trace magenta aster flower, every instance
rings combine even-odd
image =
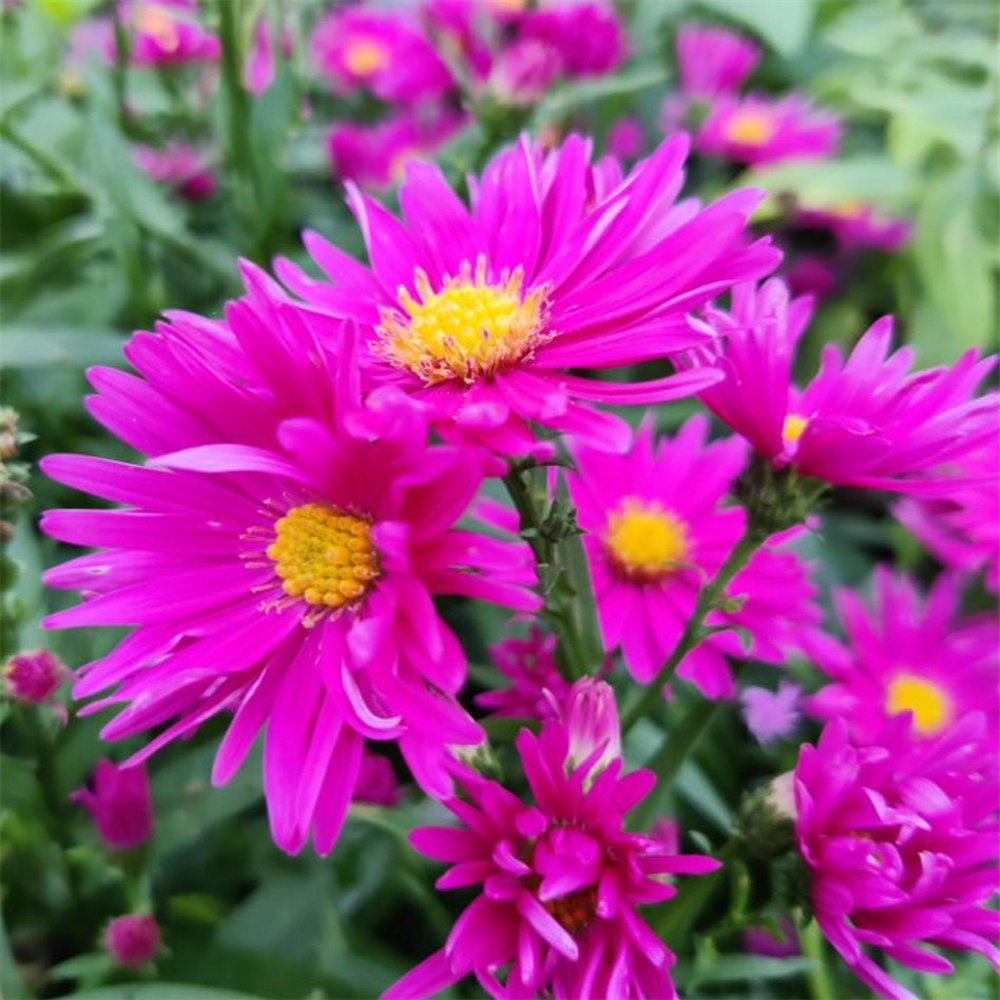
[[[161,936],[158,924],[152,914],[130,914],[118,917],[111,921],[106,930],[104,940],[106,952],[117,965],[128,968],[138,966],[150,961],[155,957],[160,948]]]
[[[680,90],[686,96],[699,99],[712,99],[725,95],[735,95],[758,64],[761,54],[760,47],[749,38],[723,27],[698,24],[686,24],[679,29],[675,40]]]
[[[864,743],[874,738],[889,716],[910,714],[917,738],[938,737],[972,712],[983,712],[989,734],[995,739],[1000,732],[1000,710],[995,697],[983,697],[986,692],[995,693],[1000,685],[1000,626],[994,613],[964,616],[960,612],[961,589],[953,576],[941,575],[923,599],[913,581],[904,576],[894,576],[888,567],[879,566],[874,573],[874,604],[870,611],[857,593],[843,588],[834,595],[837,614],[847,637],[843,644],[826,635],[810,646],[810,657],[833,681],[806,702],[810,710],[822,718],[844,718],[855,736]]]
[[[977,398],[974,392],[995,364],[996,358],[979,359],[976,350],[966,351],[954,365],[907,374],[914,352],[906,347],[890,353],[893,329],[891,316],[877,321],[861,338],[845,362],[837,345],[824,346],[819,374],[800,392],[790,382],[796,347],[809,318],[812,304],[806,299],[790,300],[784,283],[773,279],[758,289],[748,286],[735,290],[731,312],[708,308],[702,329],[713,329],[717,335],[713,347],[691,351],[682,360],[684,364],[717,366],[727,377],[700,394],[701,400],[728,425],[750,441],[755,451],[777,469],[791,465],[799,474],[835,484],[917,493],[942,493],[971,480],[958,466],[996,435],[997,395],[993,393]]]
[[[217,185],[216,178],[208,166],[205,157],[190,145],[180,142],[172,142],[162,149],[146,146],[137,146],[134,155],[136,164],[156,182],[164,185],[189,201],[199,201],[213,194]]]
[[[350,336],[339,338],[340,357],[327,354],[304,317],[265,276],[246,264],[249,298],[228,305],[226,324],[176,312],[153,333],[139,333],[125,350],[141,378],[117,370],[93,369],[91,411],[109,430],[151,458],[145,467],[78,455],[50,456],[42,467],[58,481],[128,505],[127,509],[49,511],[43,529],[61,541],[103,549],[48,572],[49,585],[86,591],[91,599],[47,618],[47,627],[130,625],[136,630],[108,655],[84,668],[77,696],[114,689],[87,711],[122,702],[127,706],[102,732],[110,740],[172,722],[132,759],[141,759],[220,713],[235,713],[216,758],[212,780],[219,785],[230,779],[266,722],[264,783],[275,840],[288,852],[301,849],[314,826],[316,848],[327,853],[334,844],[357,779],[364,739],[395,740],[417,779],[430,794],[450,795],[448,744],[477,744],[483,733],[454,700],[466,677],[461,645],[433,610],[433,594],[462,594],[532,612],[541,601],[526,589],[535,576],[528,547],[453,528],[480,485],[489,456],[467,447],[426,445],[427,425],[416,403],[390,387],[360,404]]]
[[[501,102],[511,105],[526,105],[539,101],[559,75],[562,68],[561,56],[554,47],[538,38],[523,38],[513,43],[500,53],[494,62],[487,83],[488,90]]]
[[[548,2],[535,9],[526,9],[517,19],[518,39],[542,42],[558,54],[562,75],[575,78],[603,75],[617,69],[628,55],[627,35],[612,3],[599,0],[571,0],[571,2]]]
[[[793,732],[800,718],[799,701],[803,690],[792,681],[782,680],[775,691],[759,687],[745,687],[739,693],[746,725],[758,742],[766,744],[788,736]]]
[[[839,142],[841,127],[838,119],[829,112],[817,110],[801,97],[792,95],[777,99],[757,94],[751,94],[741,98],[722,95],[713,100],[710,112],[697,134],[695,142],[698,151],[753,165],[773,163],[789,159],[823,158],[835,154]]]
[[[218,60],[221,55],[221,43],[199,23],[197,0],[122,0],[119,6],[123,23],[131,29],[129,56],[132,63],[138,65],[159,65]]]
[[[495,665],[511,682],[511,686],[486,692],[475,697],[477,704],[499,716],[544,720],[556,716],[558,707],[566,702],[570,686],[560,673],[555,660],[556,638],[535,626],[525,638],[511,637],[491,646],[490,653]]]
[[[683,313],[747,275],[770,271],[778,257],[767,242],[745,243],[746,218],[760,195],[741,190],[700,211],[689,201],[676,205],[687,141],[681,136],[665,143],[623,179],[613,160],[590,167],[590,143],[575,135],[548,155],[526,138],[495,156],[480,178],[471,178],[471,211],[460,201],[434,164],[409,162],[400,198],[405,225],[349,185],[349,202],[363,230],[371,261],[370,271],[314,233],[306,233],[306,245],[331,281],[317,282],[286,260],[277,265],[282,279],[320,312],[357,321],[367,342],[361,361],[366,379],[400,385],[427,405],[441,433],[472,435],[507,453],[523,454],[535,444],[524,423],[530,421],[620,447],[627,439],[623,421],[591,409],[586,403],[644,404],[687,396],[719,377],[713,372],[685,372],[645,382],[611,383],[568,374],[568,370],[618,366],[660,357],[705,338],[684,321]]]
[[[649,793],[656,779],[650,770],[623,775],[621,757],[599,768],[600,748],[584,761],[570,762],[570,737],[565,723],[550,719],[538,737],[523,729],[516,742],[535,804],[529,805],[498,784],[464,768],[458,777],[467,797],[446,802],[464,826],[417,828],[410,839],[419,851],[454,866],[436,882],[441,889],[482,885],[483,890],[457,920],[444,948],[423,962],[386,991],[387,1000],[427,997],[472,973],[492,997],[551,996],[558,1000],[621,997],[671,998],[676,995],[668,972],[675,957],[635,912],[638,905],[665,901],[677,892],[663,875],[704,873],[719,866],[711,857],[674,855],[663,841],[622,829],[627,812]]]
[[[626,665],[636,679],[646,684],[656,676],[679,640],[695,606],[700,588],[716,573],[744,531],[745,513],[741,507],[719,507],[746,461],[746,447],[737,437],[706,444],[709,422],[701,415],[689,419],[674,437],[654,443],[651,427],[645,423],[627,453],[618,455],[578,446],[573,449],[577,471],[566,475],[584,537],[606,650],[621,647]],[[740,610],[710,612],[707,624],[740,626],[751,638],[750,650],[734,630],[715,633],[684,657],[677,674],[696,683],[708,697],[730,697],[736,694],[726,656],[751,656],[772,663],[782,663],[788,650],[799,645],[800,632],[814,630],[820,617],[806,569],[794,554],[765,546],[725,589],[728,596],[746,595]]]
[[[446,65],[422,30],[402,13],[376,12],[369,6],[351,5],[328,11],[317,24],[310,41],[315,64],[327,76],[338,93],[347,94],[366,88],[384,101],[405,104],[438,99],[455,89],[455,83]]]
[[[826,725],[817,747],[803,746],[795,773],[796,836],[801,855],[811,872],[813,909],[822,931],[861,981],[890,1000],[917,1000],[866,953],[866,946],[921,972],[942,973],[953,971],[951,961],[925,946],[982,953],[1000,971],[1000,953],[994,943],[1000,936],[1000,914],[984,906],[998,890],[998,783],[995,741],[985,741],[982,716],[967,716],[935,743],[912,744],[906,723],[887,726],[877,743],[856,747],[849,742],[847,726],[839,718]]]
[[[898,249],[910,239],[912,234],[912,225],[908,220],[883,217],[874,206],[859,200],[849,200],[829,207],[799,208],[794,217],[794,224],[797,228],[824,229],[830,232],[844,250],[872,248],[888,252]]]
[[[150,785],[146,767],[142,764],[121,767],[106,759],[102,759],[97,762],[93,778],[93,788],[81,788],[71,794],[70,799],[86,808],[92,817],[102,840],[110,847],[119,850],[128,850],[140,846],[153,834],[154,819]]]

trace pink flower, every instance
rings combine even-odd
[[[543,42],[552,48],[558,55],[563,75],[573,78],[603,75],[612,72],[624,62],[628,52],[627,36],[613,5],[599,0],[573,0],[569,2],[543,4],[537,9],[526,11],[518,17],[519,38]]]
[[[819,301],[831,298],[838,289],[839,280],[836,268],[824,256],[817,254],[803,254],[787,262],[785,270],[785,280],[792,296],[808,295]]]
[[[628,452],[620,456],[580,446],[573,448],[577,471],[567,475],[590,566],[606,650],[620,646],[629,671],[643,684],[652,681],[676,645],[692,613],[701,587],[714,576],[744,531],[745,514],[741,507],[719,507],[746,460],[746,447],[736,437],[707,444],[708,420],[699,415],[686,422],[674,437],[654,442],[650,424],[643,425]],[[820,616],[806,569],[795,555],[768,546],[758,551],[725,590],[730,598],[745,594],[741,608],[709,613],[707,624],[737,626],[749,635],[749,650],[735,631],[716,632],[690,652],[681,663],[677,675],[695,682],[709,698],[730,697],[736,693],[726,657],[752,656],[770,663],[783,663],[787,649],[798,647],[802,633],[814,630]]]
[[[388,989],[385,1000],[425,998],[472,973],[492,997],[547,995],[559,1000],[616,997],[676,997],[669,971],[675,957],[635,912],[638,905],[666,901],[677,892],[663,875],[704,873],[719,866],[709,857],[674,855],[661,840],[623,830],[626,813],[647,795],[656,779],[650,770],[623,775],[620,757],[595,774],[596,750],[586,762],[570,761],[570,739],[565,723],[549,719],[538,738],[523,729],[516,742],[535,804],[529,805],[498,784],[464,768],[458,777],[467,797],[445,803],[464,825],[460,827],[425,827],[414,830],[410,840],[419,851],[454,866],[436,882],[439,889],[483,885],[483,889],[458,919],[444,947]],[[505,983],[498,978],[506,967]]]
[[[504,103],[514,105],[524,105],[533,103],[541,99],[559,75],[562,67],[561,58],[557,50],[547,43],[537,38],[525,38],[513,43],[502,52],[494,63],[488,81],[488,87],[497,98]]]
[[[996,433],[997,394],[975,398],[975,390],[994,366],[996,358],[978,359],[976,350],[966,351],[953,366],[907,374],[914,352],[906,346],[890,354],[893,326],[891,316],[879,320],[863,335],[845,363],[838,346],[829,343],[822,349],[820,373],[800,392],[790,382],[796,347],[811,314],[811,302],[802,298],[790,301],[785,284],[773,279],[757,289],[749,285],[735,290],[731,312],[709,308],[699,328],[716,331],[714,346],[693,351],[680,359],[684,364],[717,366],[726,379],[699,394],[701,399],[716,415],[749,441],[758,454],[776,468],[792,467],[801,475],[836,484],[915,493],[945,493],[970,480],[957,468]]]
[[[740,695],[746,725],[757,740],[763,745],[788,736],[794,731],[799,719],[798,703],[802,693],[801,688],[793,682],[781,680],[776,691],[758,687],[747,687],[741,690]]]
[[[133,65],[166,65],[200,61],[214,61],[221,57],[221,45],[218,38],[206,31],[198,22],[198,0],[120,0],[119,9],[123,23],[131,30],[129,57]]]
[[[645,145],[645,138],[642,123],[638,118],[630,117],[622,117],[616,121],[608,131],[606,142],[607,151],[612,155],[623,160],[631,160],[640,155]]]
[[[390,760],[384,756],[374,753],[366,749],[363,754],[353,801],[394,808],[399,803],[401,792]]]
[[[320,313],[356,320],[366,341],[360,360],[367,382],[396,384],[428,406],[437,429],[445,436],[472,437],[510,455],[540,450],[526,424],[531,421],[618,448],[627,442],[627,427],[619,418],[590,409],[588,402],[644,404],[687,396],[720,377],[714,372],[689,372],[640,383],[610,383],[569,374],[570,369],[613,367],[658,357],[705,338],[684,320],[684,312],[745,275],[770,271],[777,259],[767,242],[745,243],[745,220],[759,193],[741,190],[700,211],[691,200],[675,205],[687,143],[682,136],[667,142],[623,179],[610,157],[591,168],[589,142],[574,135],[548,155],[528,139],[499,153],[471,183],[471,211],[463,204],[434,164],[410,161],[399,197],[405,224],[348,184],[349,201],[366,239],[372,269],[365,268],[314,233],[306,233],[306,245],[330,281],[316,281],[289,261],[278,261],[278,275]]]
[[[97,762],[93,778],[93,788],[81,788],[70,794],[70,800],[84,806],[90,813],[102,839],[109,847],[118,850],[130,850],[143,844],[153,834],[154,820],[149,780],[145,765],[118,766],[105,758]]]
[[[341,181],[352,181],[365,189],[380,190],[394,186],[402,180],[405,166],[414,157],[431,153],[465,124],[465,117],[457,113],[416,114],[405,110],[375,125],[360,125],[350,122],[335,124],[328,135],[328,147],[335,176]]]
[[[777,920],[780,930],[780,936],[771,929],[763,927],[753,927],[744,933],[744,946],[748,954],[782,958],[799,955],[801,951],[797,932],[791,919],[783,915]]]
[[[330,80],[336,93],[349,94],[359,89],[367,89],[384,101],[405,104],[438,99],[454,89],[456,85],[447,66],[418,27],[401,13],[376,12],[370,7],[352,5],[331,10],[323,16],[314,29],[311,45],[314,62]]]
[[[212,195],[216,188],[216,178],[208,167],[202,154],[193,147],[181,142],[172,142],[162,149],[146,146],[137,146],[134,155],[136,164],[149,175],[151,179],[172,189],[182,197],[190,201],[199,201]]]
[[[984,697],[985,692],[996,692],[1000,683],[1000,628],[994,613],[964,616],[960,613],[961,590],[953,576],[940,576],[924,599],[911,579],[894,575],[887,566],[875,569],[873,606],[870,611],[857,593],[841,588],[834,597],[837,613],[847,637],[843,644],[826,635],[809,649],[810,659],[834,681],[806,702],[809,710],[824,719],[843,718],[856,738],[865,743],[875,738],[889,716],[910,715],[916,739],[938,737],[972,712],[982,712],[992,739],[1000,734],[1000,708],[995,697]]]
[[[698,151],[753,165],[779,162],[787,159],[825,158],[836,152],[841,130],[840,122],[834,115],[814,108],[802,98],[794,94],[778,99],[755,94],[742,97],[720,96],[713,101],[709,115],[696,136],[695,144]]]
[[[594,776],[622,755],[620,723],[613,690],[607,682],[593,677],[587,677],[576,682],[572,687],[562,708],[562,716],[569,742],[568,766],[572,769],[588,761],[592,762]]]
[[[847,725],[838,718],[826,725],[817,747],[803,746],[795,773],[796,835],[800,852],[812,875],[812,903],[818,925],[858,978],[881,995],[896,1000],[915,1000],[915,996],[889,975],[866,951],[866,945],[920,972],[943,973],[953,971],[951,962],[925,945],[952,950],[981,952],[1000,970],[1000,952],[993,943],[1000,935],[1000,914],[984,906],[998,890],[998,779],[995,741],[985,739],[982,716],[966,716],[937,741],[913,745],[905,719],[887,727],[876,742],[855,747],[849,742]]]
[[[51,703],[54,696],[71,672],[54,653],[46,649],[40,649],[18,653],[10,657],[3,669],[3,675],[7,689],[12,698],[24,702],[34,704],[44,704]]]
[[[723,27],[688,23],[679,29],[676,39],[676,47],[680,90],[686,96],[698,99],[712,99],[727,95],[736,95],[759,61],[761,53],[759,46],[748,38]]]
[[[933,554],[947,568],[966,573],[985,572],[985,584],[995,595],[1000,587],[1000,519],[996,516],[1000,507],[1000,439],[994,424],[994,433],[984,446],[959,463],[961,472],[973,480],[966,485],[958,485],[941,497],[919,497],[905,498],[894,506],[893,513]]]
[[[105,947],[109,955],[117,965],[124,967],[132,967],[141,965],[152,960],[159,949],[161,938],[160,931],[154,916],[147,914],[130,914],[115,918],[109,924],[105,934]]]
[[[843,249],[873,248],[888,252],[896,250],[908,241],[912,234],[912,224],[907,220],[882,217],[874,206],[858,200],[850,200],[829,207],[801,208],[795,213],[794,222],[795,228],[828,229]]]
[[[555,661],[556,640],[554,635],[546,635],[536,625],[526,638],[508,638],[489,647],[494,664],[512,683],[511,687],[486,692],[475,697],[477,704],[499,716],[545,720],[556,716],[558,707],[565,703],[569,690],[569,684],[561,675]]]
[[[478,744],[483,733],[455,700],[466,678],[464,651],[433,608],[432,595],[448,593],[480,598],[523,611],[538,610],[533,562],[528,546],[453,528],[494,463],[482,450],[427,443],[427,422],[416,403],[389,387],[360,402],[350,329],[334,338],[335,354],[318,341],[311,320],[260,271],[244,263],[248,297],[227,306],[225,323],[176,312],[153,333],[137,333],[125,349],[140,378],[115,369],[91,369],[93,414],[110,430],[149,458],[139,466],[79,455],[49,456],[41,465],[56,480],[130,506],[126,509],[49,511],[43,529],[61,541],[103,549],[48,572],[49,585],[87,591],[89,600],[47,618],[46,627],[130,625],[136,629],[114,651],[84,668],[75,692],[80,697],[111,691],[84,711],[125,703],[101,735],[113,740],[167,724],[132,760],[140,760],[219,714],[233,717],[216,757],[212,781],[222,785],[235,773],[266,722],[264,785],[275,841],[289,853],[302,849],[313,830],[319,852],[332,850],[357,782],[364,740],[395,740],[422,788],[437,796],[450,795],[450,744]]]

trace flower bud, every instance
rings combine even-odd
[[[14,699],[28,703],[37,704],[48,702],[69,675],[70,671],[52,651],[41,649],[16,654],[10,658],[3,671],[8,691]]]
[[[154,822],[149,781],[145,765],[119,767],[107,760],[100,760],[95,770],[93,789],[83,788],[71,793],[71,800],[85,806],[91,814],[101,837],[109,847],[120,850],[135,848],[145,842],[152,834]]]
[[[614,692],[607,682],[590,677],[576,681],[570,690],[564,709],[565,722],[569,737],[569,767],[575,768],[598,753],[591,773],[596,774],[622,755],[620,724]]]
[[[796,814],[794,798],[794,772],[786,772],[746,796],[740,809],[740,832],[747,856],[758,859],[775,858],[789,851],[794,843],[794,826]]]
[[[385,757],[366,750],[363,756],[353,801],[389,807],[398,805],[401,793],[391,762]]]
[[[109,955],[118,966],[131,967],[141,965],[153,959],[159,949],[161,937],[159,928],[154,917],[149,914],[129,914],[113,919],[109,925],[105,934],[105,947]]]

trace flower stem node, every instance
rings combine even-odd
[[[759,456],[754,455],[747,469],[736,483],[734,492],[738,500],[745,505],[748,513],[750,529],[761,543],[770,536],[804,522],[819,505],[828,489],[827,483],[801,476],[790,466],[777,470]]]

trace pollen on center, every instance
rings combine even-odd
[[[786,444],[793,444],[798,442],[806,431],[809,422],[807,418],[796,414],[790,414],[785,417],[782,429],[782,437]]]
[[[287,595],[301,598],[311,605],[338,608],[362,597],[380,573],[377,551],[371,537],[371,523],[365,519],[318,503],[308,503],[291,509],[275,523],[275,538],[266,551],[282,581],[282,588]]]
[[[953,715],[951,698],[943,686],[924,677],[905,672],[897,675],[890,683],[887,690],[886,710],[893,715],[912,711],[915,730],[922,736],[933,736],[947,725]]]
[[[752,146],[762,146],[771,140],[776,132],[776,125],[770,116],[760,112],[746,110],[735,113],[724,126],[727,139],[731,142]]]
[[[624,500],[618,509],[609,514],[604,541],[613,564],[629,579],[650,581],[658,579],[673,571],[688,558],[690,547],[686,525],[680,518],[666,510],[657,501],[646,501],[631,496]]]
[[[425,271],[417,268],[414,279],[416,298],[404,286],[398,290],[399,309],[382,309],[376,352],[397,368],[411,371],[429,385],[456,380],[469,384],[530,357],[534,350],[549,338],[545,330],[547,315],[545,288],[535,289],[525,294],[523,268],[502,272],[498,280],[489,281],[487,260],[481,254],[477,259],[474,274],[469,261],[463,262],[457,276],[446,277],[440,289],[434,290]]]

